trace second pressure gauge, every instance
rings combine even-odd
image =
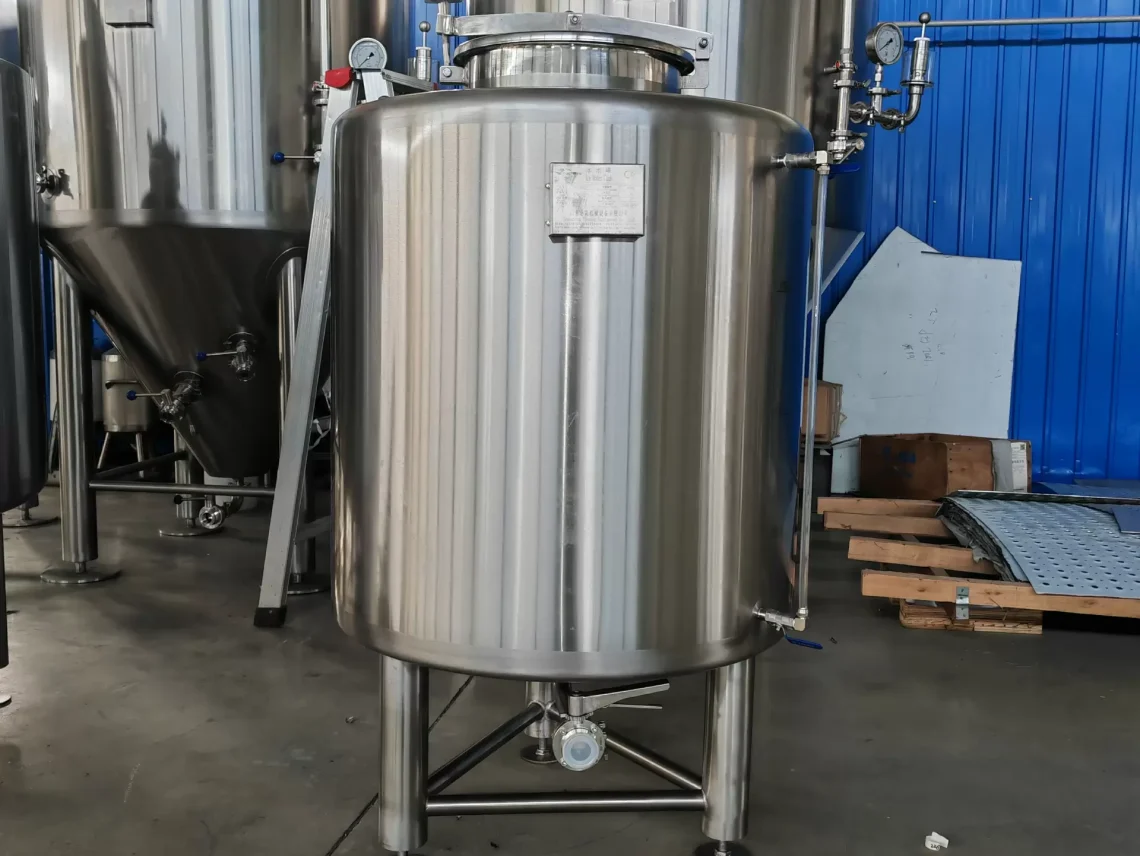
[[[382,70],[386,67],[388,58],[385,48],[378,40],[371,38],[362,38],[352,45],[349,55],[349,64],[353,69],[376,70]]]
[[[869,57],[876,64],[887,66],[894,65],[902,58],[904,47],[904,38],[901,29],[893,23],[881,23],[871,30],[866,41],[866,50]]]

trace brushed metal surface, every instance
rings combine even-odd
[[[714,40],[707,90],[685,90],[688,95],[731,100],[775,110],[795,119],[823,140],[834,123],[837,95],[831,84],[834,79],[820,74],[824,67],[835,62],[839,55],[842,0],[640,0],[467,0],[467,14],[575,11],[590,14],[602,14],[681,26],[711,33]]]
[[[725,102],[656,94],[561,90],[485,90],[411,96],[357,109],[341,119],[335,145],[333,261],[338,274],[333,316],[335,365],[353,368],[335,372],[334,592],[339,621],[346,631],[389,656],[465,672],[540,678],[649,676],[715,667],[754,655],[776,637],[750,614],[757,601],[785,609],[794,512],[811,175],[770,169],[773,154],[811,149],[808,134],[785,116]],[[552,162],[643,163],[647,187],[645,237],[634,239],[550,238],[547,223]]]
[[[41,272],[34,168],[34,93],[30,79],[19,67],[0,60],[0,511],[8,511],[41,491],[46,477],[46,423]]]
[[[202,395],[177,426],[207,471],[218,476],[251,476],[274,469],[278,446],[277,263],[283,253],[306,243],[313,167],[304,161],[272,166],[272,152],[303,153],[314,143],[310,85],[317,77],[309,3],[272,0],[150,0],[148,25],[112,26],[105,19],[106,5],[95,0],[20,0],[22,53],[38,85],[44,163],[70,177],[65,192],[45,203],[44,238],[70,270],[99,319],[150,393],[171,386],[176,371],[195,370],[204,375]],[[194,354],[222,350],[224,341],[237,331],[252,332],[258,344],[256,378],[240,383],[223,357],[198,364]],[[338,3],[344,29],[357,3]]]
[[[116,349],[112,349],[101,356],[103,387],[102,392],[104,430],[109,433],[138,433],[150,430],[156,420],[153,404],[146,398],[129,399],[127,393],[131,390],[140,388],[137,373]]]

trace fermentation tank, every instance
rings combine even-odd
[[[29,77],[18,67],[0,59],[0,511],[9,510],[34,497],[42,489],[46,475],[46,423],[41,276],[34,167],[34,91]]]
[[[798,441],[812,175],[773,166],[778,155],[813,151],[811,135],[784,114],[718,100],[681,99],[676,55],[644,43],[568,42],[545,36],[537,43],[470,40],[456,52],[474,89],[404,97],[357,108],[337,125],[334,164],[335,543],[336,605],[343,629],[390,657],[471,673],[551,679],[645,677],[711,668],[749,658],[778,636],[753,617],[753,607],[786,609]],[[606,88],[542,88],[568,76]]]
[[[83,296],[150,393],[185,390],[178,382],[198,379],[199,395],[185,396],[185,415],[172,420],[209,473],[234,477],[262,474],[275,468],[278,436],[277,274],[288,258],[306,245],[311,207],[313,168],[311,161],[270,162],[275,151],[297,156],[313,149],[313,83],[320,75],[312,46],[316,35],[310,2],[271,0],[21,0],[21,48],[39,89],[42,159],[57,192],[45,195],[44,238],[74,277]],[[228,356],[200,358],[240,348],[253,354],[254,371],[236,370]],[[336,2],[351,22],[355,8],[372,3]]]

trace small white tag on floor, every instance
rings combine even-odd
[[[947,838],[935,832],[933,832],[925,838],[925,845],[928,850],[935,851],[940,851],[949,847],[950,842]]]

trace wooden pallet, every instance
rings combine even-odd
[[[914,628],[1040,634],[1043,612],[1060,612],[1111,617],[1140,618],[1140,599],[1038,595],[1028,583],[1002,581],[990,562],[976,560],[971,549],[944,543],[951,535],[936,517],[938,502],[830,497],[818,501],[826,528],[890,536],[886,538],[855,535],[850,538],[848,558],[876,564],[862,571],[862,595],[890,599],[899,603],[901,624]],[[968,589],[969,619],[956,619],[956,601],[962,588]]]

